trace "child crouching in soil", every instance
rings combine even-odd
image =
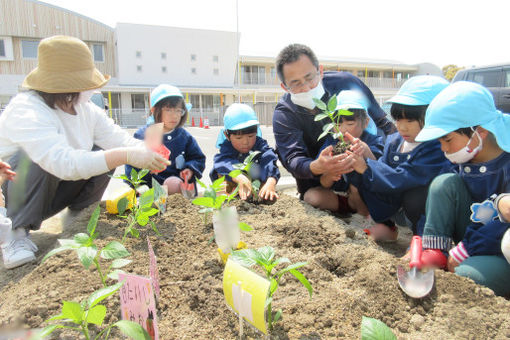
[[[276,190],[276,185],[280,177],[280,173],[277,164],[277,157],[275,152],[261,136],[259,122],[253,109],[247,105],[234,103],[226,111],[224,117],[224,128],[219,134],[216,146],[220,149],[219,153],[215,155],[213,168],[210,173],[210,178],[213,181],[222,176],[227,176],[227,181],[235,183],[239,186],[239,196],[244,201],[252,195],[252,184],[249,178],[245,175],[241,174],[233,178],[228,176],[231,171],[235,170],[234,165],[242,163],[249,154],[254,151],[261,152],[253,159],[254,163],[250,170],[250,174],[253,180],[259,180],[261,184],[258,196],[260,200],[274,202],[278,197]]]
[[[370,159],[353,153],[355,160],[353,167],[354,171],[346,175],[351,184],[357,188],[357,192],[353,191],[351,199],[365,204],[372,219],[377,223],[365,231],[370,237],[377,241],[395,241],[398,236],[398,230],[394,221],[394,216],[402,209],[406,216],[412,224],[413,234],[421,234],[417,226],[425,211],[425,203],[429,184],[440,172],[449,163],[444,156],[437,141],[419,143],[415,139],[423,126],[427,107],[434,97],[450,84],[442,78],[434,76],[417,76],[406,81],[397,94],[392,99],[391,116],[395,121],[398,132],[387,137],[383,156],[377,160]],[[355,209],[360,211],[359,206]]]
[[[491,93],[481,85],[470,82],[456,82],[448,87],[435,98],[428,108],[424,127],[416,139],[422,141],[439,140],[446,157],[455,165],[451,166],[450,171],[437,177],[431,182],[426,208],[426,220],[423,235],[423,247],[422,262],[444,268],[461,276],[469,277],[479,284],[489,287],[498,295],[507,296],[510,292],[510,265],[502,255],[501,241],[510,224],[500,219],[494,201],[498,194],[510,192],[510,116],[497,110]],[[446,251],[449,257],[445,257]]]
[[[339,124],[337,128],[344,136],[352,142],[350,148],[354,153],[368,159],[376,160],[382,156],[384,148],[383,138],[377,135],[377,129],[374,122],[370,119],[367,113],[368,100],[361,92],[353,90],[344,90],[339,93],[337,97],[337,110],[346,110],[352,112],[352,115],[341,115],[339,118]],[[345,176],[339,179],[334,178],[327,174],[325,174],[320,177],[321,186],[328,189],[330,188],[337,192],[347,192],[347,197],[339,195],[339,200],[344,202],[340,206],[348,207],[353,207],[352,212],[356,211],[360,214],[365,216],[369,214],[364,204],[360,204],[351,198],[349,193],[358,190],[354,187],[349,185]],[[328,134],[320,152],[330,145],[335,146],[339,140],[332,137],[332,135]]]

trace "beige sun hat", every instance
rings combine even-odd
[[[48,93],[66,93],[79,92],[99,88],[105,85],[111,77],[103,74],[95,68],[91,52],[86,44],[78,38],[60,35],[47,38],[42,40],[38,47],[38,66],[28,74],[21,85],[25,88],[32,89]]]

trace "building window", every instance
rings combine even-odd
[[[360,78],[365,77],[365,72],[360,70],[358,71],[357,72],[357,77]]]
[[[241,71],[242,83],[245,84],[258,84],[263,85],[266,83],[265,80],[265,67],[263,66],[242,66]]]
[[[162,66],[161,70],[162,72],[163,73],[167,73],[167,67],[166,66]]]
[[[191,54],[191,61],[196,61],[196,54]]]
[[[216,55],[214,55],[213,58],[213,62],[218,62],[219,61],[219,57]]]
[[[393,72],[391,71],[384,71],[383,74],[383,78],[393,78]]]
[[[3,39],[0,39],[0,57],[5,57],[6,55],[5,44]]]
[[[167,54],[164,52],[162,52],[161,55],[161,59],[166,59],[167,58]]]
[[[146,108],[145,99],[146,95],[142,94],[131,94],[131,99],[132,109],[134,110],[138,110],[142,109],[142,110]]]
[[[219,69],[218,68],[214,68],[213,70],[213,74],[215,75],[219,75]]]
[[[37,57],[37,52],[39,41],[33,40],[23,40],[21,41],[22,53],[22,57],[28,59],[36,59]]]
[[[275,67],[271,67],[270,72],[272,80],[273,79],[277,79],[276,67],[275,69]]]
[[[137,72],[142,72],[142,65],[137,65]]]
[[[378,72],[380,71],[370,71],[366,72],[369,74],[367,76],[370,78],[378,78],[380,73]]]
[[[141,58],[142,56],[142,52],[140,51],[136,51],[136,56],[137,58]]]
[[[196,73],[196,68],[191,68],[191,72],[192,74],[196,74],[197,72]]]
[[[104,62],[104,49],[103,44],[94,44],[92,45],[93,49],[93,53],[94,61],[97,62]]]

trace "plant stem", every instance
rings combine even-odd
[[[272,303],[268,304],[267,310],[268,316],[268,326],[270,331],[272,331]]]
[[[90,340],[90,336],[88,330],[88,329],[85,324],[83,324],[81,326],[82,328],[82,332],[87,340]]]
[[[106,281],[101,270],[101,268],[97,257],[95,258],[94,259],[94,263],[98,271],[101,278],[102,283],[105,288],[107,287]]]
[[[107,339],[111,330],[112,325],[111,327],[111,325],[101,331],[94,339],[95,340],[100,339],[101,336],[107,329],[108,331],[106,335],[105,340]]]

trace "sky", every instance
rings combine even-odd
[[[508,14],[510,10],[510,0],[429,0],[425,1],[403,0],[238,0],[238,26],[241,37],[240,55],[275,56],[285,45],[297,42],[310,46],[319,57],[384,59],[410,64],[430,62],[440,67],[450,64],[467,67],[510,62],[510,45],[508,41]],[[77,12],[113,27],[119,22],[228,31],[236,32],[236,0],[178,0],[45,0],[45,2]]]

